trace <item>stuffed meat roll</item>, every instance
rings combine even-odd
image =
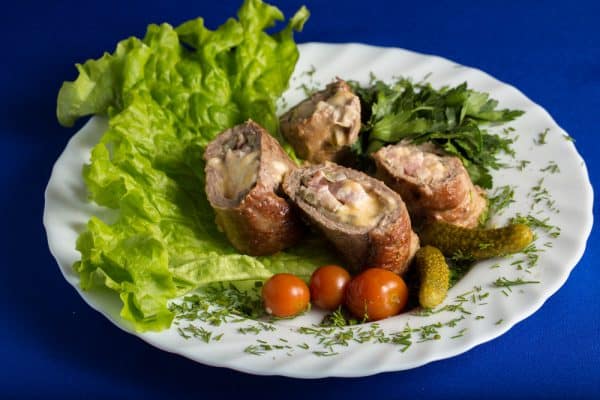
[[[330,84],[323,90],[314,94],[294,107],[280,118],[280,127],[283,135],[295,150],[298,156],[310,162],[317,163],[327,161],[342,162],[350,156],[350,146],[357,141],[361,124],[361,113],[360,100],[351,90],[345,81],[339,79]]]
[[[442,221],[464,227],[476,227],[487,206],[486,198],[482,189],[472,183],[468,173],[460,160],[456,157],[445,155],[433,145],[427,144],[418,146],[413,144],[402,143],[383,147],[373,155],[377,168],[376,176],[401,195],[407,206],[414,223],[419,223],[427,221]]]
[[[205,188],[208,199],[216,214],[216,223],[236,249],[243,253],[251,255],[265,255],[272,254],[292,245],[299,239],[302,231],[301,224],[288,203],[281,195],[281,185],[284,174],[296,167],[275,139],[263,128],[251,120],[223,132],[208,145],[204,154],[206,179]]]
[[[400,274],[406,271],[408,264],[418,247],[418,239],[412,230],[411,223],[406,207],[400,196],[378,180],[360,172],[331,163],[324,163],[292,171],[285,177],[283,187],[285,192],[291,200],[301,211],[307,221],[323,233],[327,238],[346,259],[352,268],[381,267]]]

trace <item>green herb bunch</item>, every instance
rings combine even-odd
[[[413,83],[410,79],[400,78],[390,84],[374,79],[366,88],[355,82],[351,82],[354,91],[360,97],[363,114],[363,122],[361,138],[352,148],[360,156],[367,156],[387,144],[408,140],[418,144],[426,142],[434,142],[449,154],[459,157],[467,169],[474,183],[485,188],[492,188],[492,179],[489,169],[497,169],[501,167],[497,156],[502,151],[512,155],[511,145],[514,139],[493,134],[482,128],[482,124],[508,122],[524,114],[519,110],[497,109],[498,103],[486,93],[478,92],[468,88],[466,82],[454,87],[446,86],[436,90],[428,82]]]

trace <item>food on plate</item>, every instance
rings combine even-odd
[[[405,205],[401,197],[380,181],[361,172],[331,163],[323,163],[293,170],[284,178],[283,189],[290,199],[299,209],[308,222],[323,233],[326,237],[346,259],[350,267],[358,269],[368,266],[376,266],[390,270],[398,274],[405,272],[412,257],[418,246],[418,239],[411,227],[411,222]]]
[[[424,225],[419,234],[422,245],[430,245],[436,247],[446,256],[477,260],[506,255],[524,250],[533,240],[533,233],[530,227],[522,223],[511,224],[500,228],[490,229],[469,229],[441,222],[436,222]]]
[[[496,109],[496,101],[463,85],[434,89],[428,84],[401,79],[390,85],[377,81],[364,88],[338,79],[279,118],[276,114],[276,102],[287,88],[299,54],[292,36],[308,19],[308,11],[302,7],[277,34],[267,33],[277,21],[284,19],[280,10],[259,0],[245,0],[236,19],[231,19],[215,30],[207,30],[201,17],[174,27],[167,24],[149,25],[144,39],[132,38],[119,42],[114,52],[77,66],[79,75],[75,81],[63,83],[57,99],[57,118],[62,125],[71,126],[78,118],[93,114],[107,117],[108,128],[94,148],[82,173],[91,202],[113,210],[114,219],[91,218],[76,242],[81,258],[74,266],[84,290],[99,287],[114,291],[122,301],[121,315],[138,331],[161,330],[170,327],[174,315],[167,305],[170,300],[211,283],[233,281],[262,281],[283,271],[307,279],[317,266],[340,261],[313,234],[296,243],[302,230],[286,201],[290,200],[309,223],[323,233],[353,269],[378,266],[395,276],[405,273],[419,244],[403,199],[382,182],[361,172],[321,161],[345,162],[347,158],[368,157],[383,147],[409,139],[418,146],[430,141],[465,164],[455,192],[429,199],[429,205],[409,203],[410,210],[469,227],[480,211],[481,197],[478,187],[464,183],[464,167],[475,184],[487,188],[493,186],[489,170],[499,168],[498,151],[509,152],[512,139],[491,134],[479,127],[485,122],[506,122],[522,112]],[[532,239],[519,228],[509,228],[509,233],[465,234],[466,250],[452,242],[449,252],[462,251],[477,259],[477,248],[491,247],[498,254],[513,251]],[[297,156],[319,164],[299,169],[289,159]],[[459,205],[430,211],[455,197],[464,199]],[[418,189],[435,188],[443,179],[419,183]],[[462,171],[455,161],[447,161],[448,171]],[[411,173],[422,179],[424,170],[418,166]],[[465,207],[466,196],[476,200]],[[452,228],[443,228],[441,235],[448,235]],[[278,190],[284,175],[283,186],[285,196]]]
[[[486,209],[486,200],[483,189],[473,184],[467,172],[459,158],[445,154],[431,143],[416,145],[404,142],[393,145],[385,146],[372,155],[377,168],[376,176],[401,195],[406,204],[412,218],[413,224],[418,225],[424,221],[443,221],[455,225],[472,228],[477,226]]]
[[[258,124],[250,120],[223,132],[207,146],[204,156],[206,162],[205,173],[205,188],[208,199],[216,214],[216,223],[240,252],[251,255],[267,255],[276,253],[296,243],[302,235],[303,228],[298,218],[288,203],[281,195],[281,184],[285,173],[297,168],[274,137]]]
[[[251,118],[271,132],[277,133],[276,102],[287,88],[299,54],[293,36],[308,18],[308,11],[302,7],[280,30],[273,26],[285,18],[280,10],[259,0],[246,0],[235,17],[213,30],[207,28],[202,18],[193,19],[175,27],[168,24],[149,25],[143,38],[131,37],[120,42],[114,51],[78,66],[79,75],[75,81],[64,83],[58,95],[57,116],[61,124],[69,126],[78,118],[91,114],[107,116],[108,128],[92,151],[83,173],[90,200],[103,207],[111,208],[115,217],[107,220],[92,217],[76,243],[82,259],[73,267],[80,277],[82,289],[108,288],[122,301],[121,315],[136,331],[161,330],[171,326],[173,314],[168,307],[168,301],[211,282],[266,279],[275,273],[285,271],[309,277],[316,265],[336,261],[320,247],[301,244],[291,252],[285,251],[264,258],[240,254],[217,229],[214,213],[205,195],[203,154],[207,144],[221,132]]]
[[[322,309],[329,310],[334,310],[343,304],[346,287],[351,278],[349,272],[340,266],[336,265],[325,265],[316,269],[311,276],[309,284],[311,300],[312,304]]]
[[[265,282],[262,289],[262,297],[266,312],[271,315],[282,318],[291,317],[307,310],[310,299],[310,292],[308,287],[304,281],[298,277],[294,275],[286,273],[280,273],[274,275]]]
[[[380,268],[368,268],[355,277],[350,281],[346,290],[346,298],[345,303],[350,312],[358,318],[369,321],[374,321],[386,318],[397,314],[403,310],[407,303],[408,299],[408,289],[403,279],[398,275],[388,270]]]
[[[488,93],[478,92],[468,87],[466,82],[456,86],[446,86],[436,89],[430,83],[422,81],[416,83],[406,78],[399,78],[389,84],[379,80],[371,81],[366,88],[355,82],[351,82],[352,89],[360,98],[365,118],[361,132],[361,140],[353,149],[356,154],[364,156],[375,152],[387,144],[395,144],[404,140],[410,140],[419,144],[429,142],[434,143],[447,153],[460,158],[474,183],[479,186],[488,189],[493,186],[492,177],[490,171],[502,167],[497,156],[502,152],[510,154],[513,139],[487,131],[484,126],[489,123],[500,123],[510,121],[522,115],[523,110],[497,109],[498,101],[490,98]]]
[[[445,298],[449,288],[450,278],[450,270],[443,254],[435,247],[427,245],[420,248],[415,255],[415,267],[418,273],[419,279],[419,291],[418,295],[419,303],[422,307],[428,308],[432,308],[440,304]]]
[[[359,98],[353,93],[346,82],[338,78],[335,82],[331,83],[323,90],[315,93],[295,106],[280,118],[280,128],[283,135],[295,150],[298,156],[310,162],[317,163],[328,161],[343,163],[350,155],[350,146],[358,140],[361,123],[361,112]]]

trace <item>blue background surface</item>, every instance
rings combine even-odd
[[[600,396],[600,275],[597,263],[599,236],[595,226],[585,254],[565,285],[537,312],[502,336],[459,356],[407,371],[353,379],[294,380],[289,378],[253,376],[226,369],[208,367],[156,349],[121,331],[87,305],[62,277],[49,252],[42,224],[43,192],[53,164],[75,130],[60,127],[55,118],[55,98],[62,81],[76,78],[74,64],[112,50],[117,41],[131,35],[143,35],[147,23],[167,21],[174,25],[198,15],[204,16],[209,27],[215,27],[237,11],[239,1],[103,1],[12,2],[2,5],[0,81],[0,163],[2,227],[1,231],[0,324],[0,398],[104,398],[241,397],[332,398],[333,394],[351,398],[443,398],[466,397],[591,398]],[[438,55],[481,69],[515,86],[546,109],[573,138],[588,167],[593,185],[600,183],[597,152],[600,147],[599,125],[600,101],[600,2],[554,1],[432,1],[277,1],[287,16],[304,3],[313,14],[297,41],[354,42],[397,47]]]

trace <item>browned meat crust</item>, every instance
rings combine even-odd
[[[283,175],[282,166],[288,171],[297,168],[278,143],[264,128],[252,121],[249,121],[223,132],[208,145],[204,154],[206,179],[205,188],[208,199],[216,214],[216,222],[236,249],[243,253],[256,256],[273,254],[296,243],[302,235],[303,226],[286,200],[277,193],[280,189]],[[228,198],[223,195],[222,173],[208,161],[217,157],[223,157],[224,147],[231,137],[241,132],[246,137],[255,136],[257,140],[255,145],[259,152],[259,164],[256,182],[246,193],[242,193],[236,198]]]
[[[280,118],[280,127],[284,136],[295,150],[298,156],[310,162],[318,163],[326,161],[343,162],[351,156],[350,147],[358,138],[361,122],[361,111],[359,98],[353,94],[346,81],[339,79],[330,84],[323,90],[316,93],[295,106]]]
[[[414,223],[417,225],[423,222],[437,220],[465,227],[477,227],[481,214],[485,211],[487,204],[484,191],[473,184],[461,161],[456,157],[443,155],[437,150],[428,145],[417,146],[404,143],[383,147],[373,155],[377,168],[376,176],[401,195],[407,206]],[[406,173],[406,169],[415,167],[405,165],[411,162],[405,159],[399,164],[393,153],[400,148],[412,153],[421,152],[429,157],[434,157],[443,171],[440,177],[424,180],[420,175],[427,166],[418,166],[415,173]]]
[[[407,270],[409,262],[418,248],[418,238],[412,230],[409,216],[404,203],[398,194],[391,190],[383,183],[358,171],[342,167],[332,163],[324,163],[295,170],[284,178],[283,189],[290,199],[301,211],[307,221],[322,232],[327,238],[345,258],[352,268],[381,267],[392,271],[401,274]],[[343,172],[348,179],[359,183],[380,198],[385,198],[391,206],[386,210],[382,211],[378,221],[375,226],[369,227],[354,226],[334,219],[322,210],[307,202],[301,193],[302,177],[309,177],[319,170],[328,173],[336,173]]]

